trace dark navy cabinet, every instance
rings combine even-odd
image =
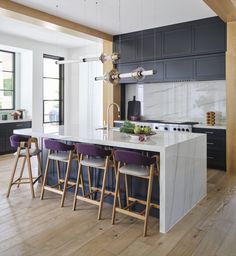
[[[13,130],[19,129],[30,128],[31,128],[31,121],[24,121],[20,122],[4,123],[0,123],[0,155],[9,153],[14,152],[10,145],[10,141],[9,139],[12,134],[13,134]]]
[[[193,80],[194,78],[194,62],[192,58],[180,58],[176,59],[168,60],[165,61],[164,74],[164,81],[174,81]]]
[[[196,58],[195,59],[195,80],[218,80],[225,79],[225,54],[211,54],[213,55],[200,56]]]
[[[143,31],[142,34],[141,32],[137,38],[137,54],[136,59],[137,61],[152,60],[156,54],[155,36],[155,32],[153,28],[152,30]]]
[[[121,57],[117,67],[120,72],[124,73],[132,71],[139,66],[151,69],[157,67],[158,75],[144,79],[144,83],[152,82],[194,80],[214,80],[225,79],[225,62],[226,40],[226,24],[218,17],[213,17],[205,19],[168,26],[120,35],[114,37],[114,51],[119,52]],[[121,83],[128,83],[135,82],[135,79],[123,79]]]
[[[224,52],[226,48],[226,26],[224,22],[217,17],[218,18],[211,18],[206,20],[206,19],[194,22],[192,25],[193,40],[191,41],[193,42],[192,49],[193,54],[207,54],[220,52]]]
[[[222,129],[217,129],[197,128],[193,128],[193,132],[198,133],[205,133],[207,136],[207,167],[222,170],[226,170],[226,130]]]
[[[162,32],[163,36],[163,41],[162,39],[163,45],[163,49],[162,56],[165,57],[171,57],[169,58],[184,56],[189,56],[191,53],[191,27],[188,23],[188,25],[184,25],[180,24],[181,25],[170,26],[170,28],[165,30]]]

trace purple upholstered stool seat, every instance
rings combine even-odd
[[[30,185],[32,196],[34,199],[35,195],[33,185],[42,177],[41,164],[40,155],[41,151],[38,146],[38,142],[37,138],[33,138],[29,136],[13,135],[10,137],[10,141],[11,147],[17,150],[14,154],[15,156],[15,163],[8,190],[7,195],[7,197],[9,197],[11,188],[13,184],[14,186],[16,183],[19,188],[20,184],[24,184],[29,183]],[[37,177],[33,177],[33,175],[31,163],[30,158],[34,156],[38,157],[37,158],[38,164],[38,173]],[[19,158],[23,158],[23,160],[21,168],[19,177],[15,181],[14,178],[18,163]],[[27,178],[22,177],[25,167],[26,162],[27,164],[29,177]]]

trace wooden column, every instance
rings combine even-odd
[[[226,93],[227,101],[226,105],[227,119],[227,131],[226,135],[227,151],[227,174],[236,174],[236,0],[203,0],[219,17],[227,23],[227,41],[226,64]]]
[[[226,65],[226,70],[227,92],[227,141],[227,172],[230,174],[236,174],[236,21],[232,22],[227,22],[227,42]]]
[[[103,82],[103,120],[106,124],[107,112],[107,108],[109,105],[110,104],[114,102],[118,104],[120,107],[120,97],[121,99],[120,92],[120,85],[116,86],[112,85],[112,84],[107,82]],[[103,52],[106,54],[111,54],[113,51],[113,46],[112,42],[104,40],[103,43]],[[109,118],[110,122],[110,125],[113,125],[113,120],[115,120],[119,119],[117,110],[114,106],[113,110],[110,110],[110,114]],[[105,62],[103,65],[103,72],[104,74],[109,72],[113,67],[113,63],[109,61],[110,62]]]

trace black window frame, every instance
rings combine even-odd
[[[5,70],[1,70],[2,72],[11,73],[12,73],[13,83],[13,87],[12,85],[13,89],[11,90],[3,90],[5,89],[1,90],[0,88],[0,91],[8,91],[14,93],[12,94],[13,102],[12,108],[6,108],[8,109],[0,108],[0,111],[7,111],[14,110],[15,108],[15,93],[16,95],[15,88],[16,88],[15,83],[16,78],[15,80],[15,78],[16,74],[15,76],[16,70],[16,53],[14,52],[0,49],[0,53],[1,52],[11,53],[12,54],[13,62],[13,70],[11,71]]]
[[[43,124],[59,123],[57,124],[62,125],[64,124],[64,64],[61,65],[59,65],[59,79],[58,77],[59,83],[59,100],[55,99],[56,100],[45,100],[43,96]],[[45,102],[49,102],[51,101],[58,101],[59,103],[59,121],[46,122],[45,119],[45,106],[44,108]],[[62,60],[64,60],[64,57],[56,56],[47,54],[43,54],[43,59],[47,58],[50,59],[57,61]],[[43,82],[44,84],[44,79],[56,79],[58,78],[46,77],[45,77],[43,73]],[[43,88],[44,90],[44,86],[43,84]],[[43,94],[44,96],[44,91]]]

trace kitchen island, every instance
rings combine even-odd
[[[115,130],[97,130],[93,128],[85,130],[78,126],[73,126],[66,128],[62,126],[56,126],[54,127],[47,127],[37,130],[27,129],[15,130],[14,134],[28,135],[40,138],[43,142],[44,138],[51,138],[61,140],[70,143],[76,142],[89,143],[113,147],[117,147],[159,153],[160,155],[160,175],[159,198],[160,207],[159,218],[160,223],[159,227],[160,233],[166,233],[180,220],[202,199],[206,196],[207,190],[207,170],[206,159],[207,155],[206,148],[206,135],[202,134],[165,132],[157,132],[157,134],[150,137],[147,141],[141,142]]]

